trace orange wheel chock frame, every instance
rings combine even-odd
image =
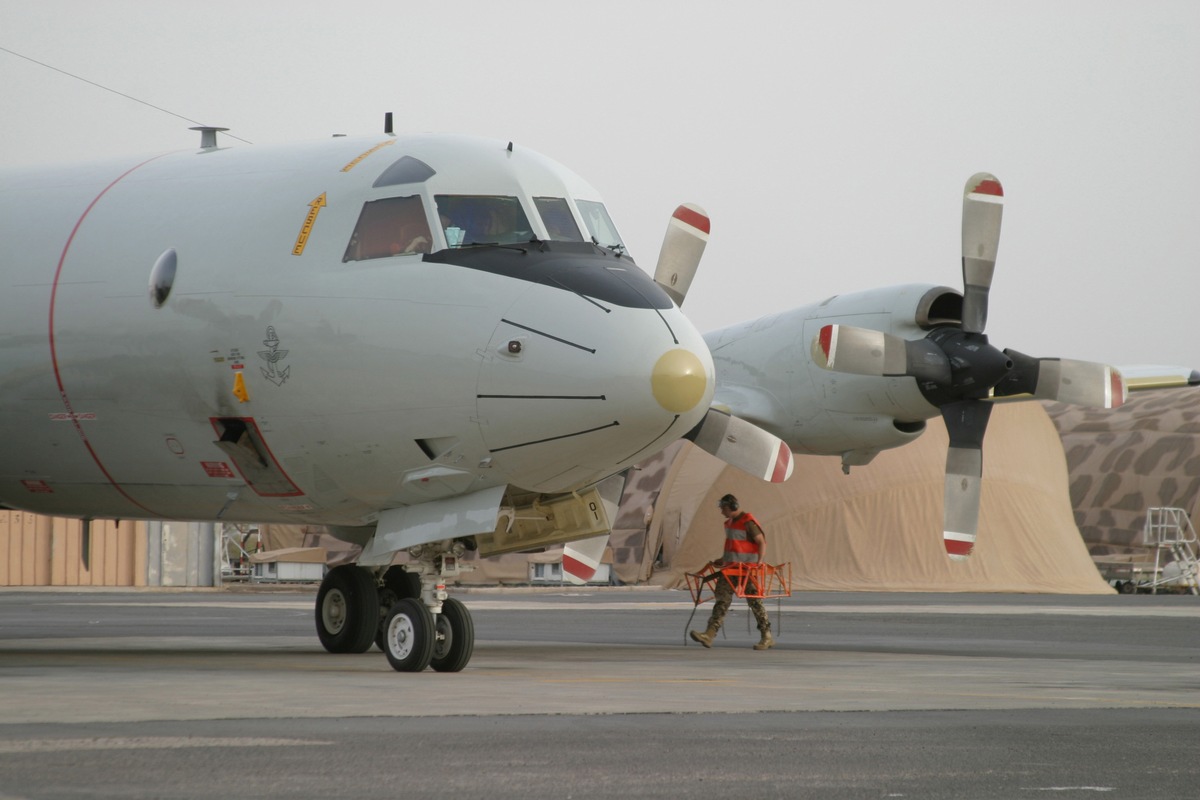
[[[724,574],[738,597],[761,599],[791,597],[791,562],[774,565],[759,563],[734,563],[718,568],[710,562],[697,573],[684,573],[695,606],[716,598],[711,587],[718,574]]]

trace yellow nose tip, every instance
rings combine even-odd
[[[694,409],[704,396],[707,386],[707,377],[701,360],[692,352],[682,349],[676,349],[667,352],[658,360],[653,369],[651,377],[651,386],[653,395],[660,406],[672,413],[681,413]]]

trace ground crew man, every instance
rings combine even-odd
[[[737,498],[728,493],[719,500],[719,508],[725,519],[725,530],[726,536],[723,555],[720,561],[711,562],[717,568],[733,563],[756,563],[764,560],[766,539],[761,527],[750,513],[740,511]],[[734,589],[725,574],[717,573],[713,587],[715,598],[713,609],[704,632],[690,631],[690,637],[708,649],[721,626],[734,594]],[[768,616],[761,599],[746,597],[747,603],[756,620],[762,639],[752,647],[756,650],[766,650],[773,646],[774,642]]]

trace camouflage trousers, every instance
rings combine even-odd
[[[727,577],[723,574],[714,581],[713,590],[715,598],[713,610],[708,621],[708,629],[719,630],[735,594],[734,589]],[[769,633],[771,628],[768,614],[761,599],[746,597],[746,601],[756,621],[758,630],[764,634]]]

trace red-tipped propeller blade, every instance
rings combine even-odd
[[[967,332],[982,333],[986,325],[989,293],[996,261],[1003,209],[1003,190],[999,181],[989,173],[977,173],[968,180],[964,190],[962,228],[962,264],[964,291],[962,329]]]
[[[993,403],[980,400],[964,400],[944,405],[941,410],[950,440],[946,462],[944,500],[944,541],[947,554],[954,560],[964,560],[971,554],[976,539],[981,491],[982,465],[982,443]]]
[[[1052,400],[1089,407],[1110,409],[1120,407],[1127,398],[1125,380],[1117,369],[1105,364],[1067,359],[1047,358],[1034,358],[1007,348],[1004,353],[1015,363],[1010,375],[994,387],[993,394],[997,397],[1008,397],[1016,395],[1029,395],[1039,399]]]
[[[654,280],[681,306],[696,274],[708,240],[710,231],[710,220],[702,208],[693,204],[685,204],[677,207],[670,220],[664,238],[654,276]]]

